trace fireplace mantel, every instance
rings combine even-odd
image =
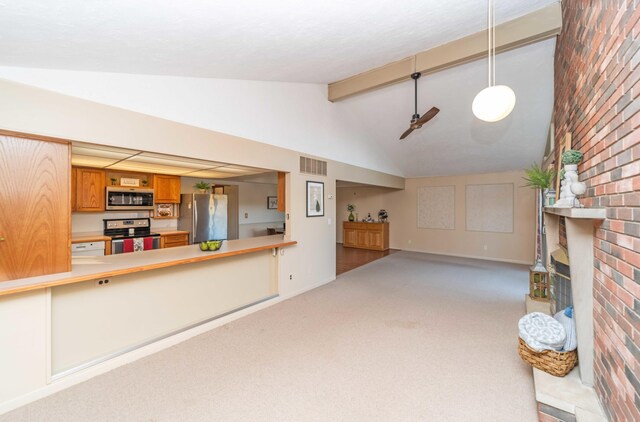
[[[565,208],[545,207],[544,210],[545,213],[554,215],[561,216],[568,218],[583,219],[602,220],[606,218],[606,208]]]
[[[566,232],[571,274],[571,285],[578,344],[578,351],[580,374],[582,383],[593,387],[594,373],[593,361],[594,357],[593,300],[594,235],[594,227],[606,218],[606,208],[566,208],[544,207],[545,217],[547,262],[550,262],[550,252],[557,249],[559,240],[559,223],[560,217],[565,217]]]

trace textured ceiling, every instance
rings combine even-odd
[[[238,1],[208,0],[109,0],[10,0],[0,2],[0,65],[93,71],[275,81],[327,83],[373,68],[484,29],[486,24],[486,0],[417,0],[383,1],[328,0],[317,2],[293,0],[250,0]],[[496,5],[496,21],[502,22],[541,8],[558,0],[497,0]]]

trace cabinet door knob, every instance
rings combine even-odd
[[[1,242],[6,240],[5,237],[0,236],[0,242]]]

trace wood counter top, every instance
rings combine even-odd
[[[71,238],[72,244],[85,242],[108,241],[112,239],[104,235],[102,231],[96,231],[94,232],[84,232],[72,233]],[[187,231],[169,228],[161,228],[157,229],[151,229],[152,233],[160,234],[162,236],[178,234],[189,234],[189,232]]]
[[[189,231],[174,229],[169,228],[159,229],[153,229],[152,227],[151,231],[154,233],[159,234],[162,236],[180,234],[189,234]]]
[[[72,270],[68,272],[47,275],[0,282],[0,296],[91,280],[180,265],[216,259],[245,254],[287,246],[296,245],[297,241],[285,241],[283,235],[272,235],[253,238],[225,241],[220,250],[212,252],[204,252],[199,250],[199,245],[193,245],[133,253],[102,256],[72,257]]]

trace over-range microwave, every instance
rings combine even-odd
[[[126,188],[118,187],[106,187],[106,210],[152,210],[154,207],[154,190],[152,189]]]

